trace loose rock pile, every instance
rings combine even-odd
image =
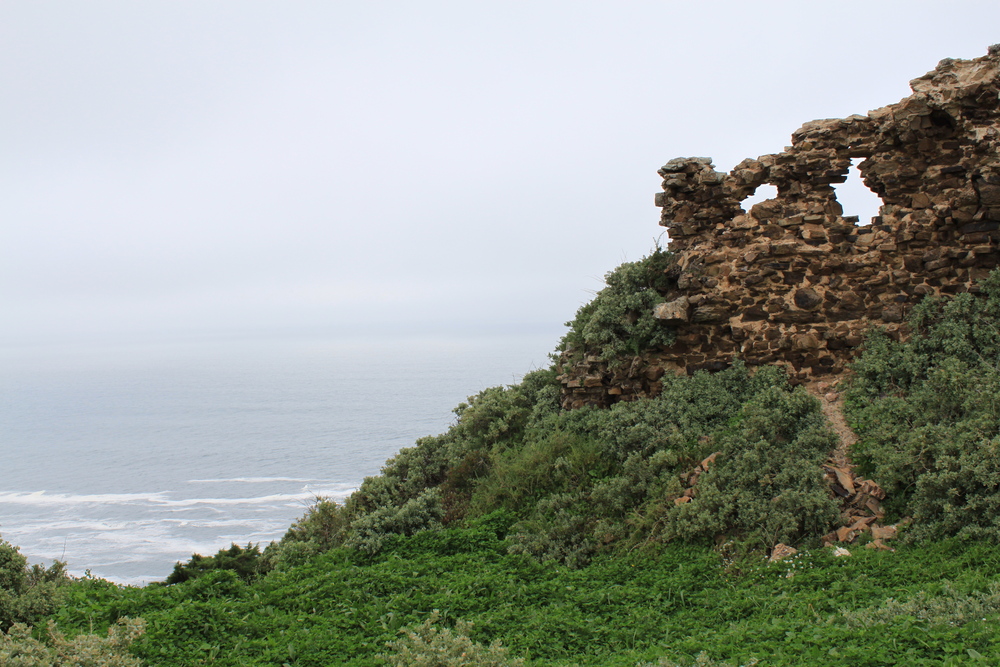
[[[599,405],[657,395],[664,373],[691,373],[699,369],[719,370],[739,357],[752,365],[779,363],[788,366],[793,383],[842,373],[869,326],[882,326],[893,336],[906,335],[904,318],[922,297],[978,290],[975,283],[1000,264],[1000,49],[991,48],[989,55],[971,61],[945,59],[931,72],[911,82],[912,96],[864,116],[808,122],[792,135],[792,145],[783,152],[744,160],[728,174],[715,171],[710,158],[676,158],[659,170],[664,191],[656,196],[677,262],[667,271],[671,286],[654,313],[663,325],[676,328],[676,344],[644,352],[632,360],[607,360],[586,353],[562,356],[563,407]],[[832,186],[847,179],[852,158],[864,158],[859,167],[864,183],[883,200],[880,215],[867,222],[845,215]],[[774,184],[779,195],[745,210],[740,204],[763,184]]]
[[[822,537],[824,546],[831,546],[838,543],[852,543],[863,533],[870,532],[872,539],[867,544],[868,548],[892,550],[884,541],[894,538],[897,533],[897,525],[884,526],[880,523],[885,515],[880,501],[886,497],[885,491],[874,481],[857,477],[853,472],[851,465],[838,465],[831,461],[822,467],[826,474],[827,483],[834,497],[840,499],[842,527]]]

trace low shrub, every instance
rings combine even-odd
[[[713,439],[713,446],[718,447],[719,455],[697,482],[696,492],[691,501],[669,509],[661,519],[665,539],[709,538],[722,535],[737,539],[749,548],[768,549],[778,543],[797,544],[804,540],[816,539],[830,529],[839,516],[839,506],[832,499],[820,467],[836,444],[836,438],[829,429],[815,399],[801,389],[793,390],[771,386],[751,398],[734,418],[732,426]]]
[[[461,621],[456,622],[454,630],[435,626],[440,617],[436,609],[423,624],[412,629],[407,628],[400,631],[401,638],[386,645],[394,652],[380,655],[385,662],[393,667],[519,667],[524,664],[524,659],[508,657],[506,649],[496,640],[487,647],[475,642],[466,635],[471,629],[471,624]]]
[[[41,640],[33,637],[29,627],[21,623],[13,624],[6,633],[0,633],[0,665],[7,667],[141,667],[142,661],[128,653],[129,646],[144,632],[145,625],[142,619],[121,618],[118,623],[109,628],[107,638],[85,633],[68,640],[50,621]]]
[[[33,624],[53,612],[60,604],[65,585],[69,582],[64,563],[55,560],[49,568],[36,564],[29,567],[26,559],[15,546],[0,538],[0,631],[6,631],[15,623]]]
[[[258,568],[261,573],[278,568],[286,568],[301,564],[314,555],[342,544],[347,535],[348,521],[346,508],[332,499],[324,497],[316,497],[314,503],[308,507],[304,515],[293,523],[279,542],[272,542],[265,547]]]
[[[635,262],[624,263],[605,275],[605,287],[596,294],[594,299],[579,309],[574,319],[566,324],[570,329],[559,346],[561,350],[575,352],[579,355],[592,354],[604,360],[619,363],[624,358],[640,354],[644,350],[660,345],[671,345],[675,338],[674,331],[653,318],[653,308],[662,301],[669,284],[665,271],[673,262],[673,255],[657,246],[651,254]]]
[[[283,539],[292,542],[314,542],[318,548],[325,550],[341,544],[347,524],[344,508],[334,500],[326,497],[316,497],[314,503],[309,507],[304,515],[290,526]]]
[[[509,538],[509,552],[515,554],[525,554],[542,561],[557,561],[573,568],[581,568],[588,564],[598,545],[594,536],[595,515],[585,492],[551,494],[535,504],[530,518],[513,526],[513,531]]]
[[[957,590],[951,582],[943,582],[941,591],[936,594],[925,591],[920,591],[905,600],[889,598],[877,606],[841,612],[841,615],[851,629],[866,628],[876,625],[892,623],[901,617],[909,617],[928,625],[960,626],[969,622],[985,620],[1000,613],[1000,582],[992,582],[985,591],[964,592]]]
[[[440,500],[440,491],[435,488],[427,488],[419,495],[405,502],[399,507],[391,505],[380,507],[355,519],[352,523],[352,531],[343,545],[370,554],[378,553],[382,548],[387,537],[397,535],[412,535],[418,532],[443,527],[441,521],[444,515]]]
[[[242,579],[246,581],[252,580],[262,573],[262,564],[260,546],[248,542],[247,547],[241,547],[233,543],[229,548],[220,550],[216,555],[207,557],[197,554],[193,554],[190,560],[185,563],[177,562],[171,573],[164,582],[168,584],[174,584],[196,578],[208,572],[218,570],[229,570],[234,572]]]
[[[886,505],[894,519],[909,514],[915,521],[907,535],[911,539],[934,539],[954,535],[995,540],[1000,538],[1000,273],[995,272],[982,285],[982,296],[961,294],[949,299],[926,299],[915,308],[910,319],[911,337],[901,343],[876,330],[867,338],[862,354],[853,366],[855,377],[847,393],[846,412],[860,439],[851,452],[863,471],[881,484],[889,494]]]

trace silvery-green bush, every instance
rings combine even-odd
[[[889,494],[886,505],[894,519],[909,514],[914,520],[907,539],[933,539],[949,536],[995,540],[1000,538],[1000,273],[995,272],[982,285],[982,295],[962,294],[946,299],[927,298],[915,307],[910,319],[911,337],[902,343],[877,330],[868,337],[862,354],[853,367],[855,376],[847,396],[846,414],[861,439],[851,450],[862,471],[878,482]]]
[[[379,656],[392,667],[520,667],[525,661],[521,658],[510,658],[506,649],[498,641],[486,646],[474,641],[468,636],[472,628],[471,624],[461,621],[456,622],[454,630],[436,625],[440,614],[435,610],[424,623],[414,629],[401,629],[401,638],[387,645],[393,652]]]
[[[144,632],[145,624],[143,620],[124,617],[109,628],[107,637],[90,634],[79,635],[69,640],[50,621],[43,635],[45,639],[36,639],[28,626],[21,623],[14,624],[4,633],[0,633],[0,665],[7,667],[141,667],[142,661],[128,653],[129,646]]]

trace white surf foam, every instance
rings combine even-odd
[[[117,494],[87,494],[49,493],[45,490],[29,492],[0,492],[0,504],[31,505],[59,505],[63,506],[85,504],[122,504],[153,503],[165,501],[168,492]]]
[[[295,482],[300,483],[319,482],[324,480],[316,478],[271,477],[236,477],[234,478],[218,478],[196,479],[187,480],[187,483],[192,484],[217,483],[263,483],[286,482]]]

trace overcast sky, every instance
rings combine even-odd
[[[342,336],[558,331],[616,264],[645,255],[661,231],[652,195],[660,188],[656,169],[674,156],[710,156],[724,170],[742,159],[782,150],[795,128],[814,118],[847,116],[898,101],[909,93],[907,83],[946,57],[976,58],[1000,38],[1000,2],[991,1],[690,2],[515,2],[335,2],[86,1],[0,0],[0,342],[11,346],[33,341],[153,336],[318,334]]]

